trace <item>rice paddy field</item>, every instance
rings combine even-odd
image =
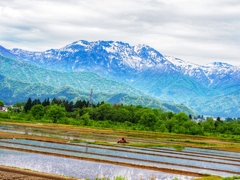
[[[195,179],[203,177],[223,177],[240,176],[240,143],[231,139],[223,138],[217,138],[202,136],[194,136],[174,134],[167,134],[151,132],[135,131],[127,131],[114,129],[95,129],[82,127],[54,124],[27,124],[19,123],[1,122],[0,127],[0,173],[5,168],[11,168],[33,172],[38,172],[37,177],[47,179],[49,174],[53,180],[55,175],[57,180],[61,178],[70,179],[126,179],[130,180],[147,179]],[[124,144],[117,143],[118,139],[123,136],[127,138],[128,143]],[[43,177],[39,176],[42,174],[48,174]]]

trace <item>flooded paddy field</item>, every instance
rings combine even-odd
[[[162,172],[156,171],[146,170],[138,168],[125,167],[112,164],[95,162],[93,161],[82,160],[78,160],[70,158],[65,158],[54,156],[50,156],[41,154],[31,153],[9,150],[0,150],[0,163],[7,166],[13,166],[17,167],[24,168],[55,174],[59,174],[72,177],[81,178],[85,178],[94,179],[97,177],[110,177],[108,178],[119,176],[126,177],[129,179],[148,179],[153,176],[156,179],[171,179],[175,178],[184,179],[191,179],[191,177],[180,175]]]
[[[148,151],[132,149],[129,146],[127,151],[122,151],[122,147],[115,146],[111,151],[107,145],[107,147],[94,145],[84,143],[74,144],[63,144],[29,140],[7,139],[2,139],[0,142],[0,147],[1,151],[0,156],[0,164],[5,165],[31,169],[45,172],[44,169],[49,173],[59,174],[61,171],[62,175],[78,177],[79,168],[82,170],[79,178],[93,178],[99,176],[105,176],[110,177],[123,175],[129,178],[136,178],[152,176],[161,179],[168,174],[160,173],[159,172],[168,170],[173,173],[170,177],[174,177],[177,174],[186,174],[181,178],[186,179],[195,176],[201,176],[201,174],[210,174],[222,176],[227,176],[240,175],[240,163],[234,159],[219,160],[219,159],[213,157],[209,160],[200,157],[190,158],[185,155],[180,156],[178,153],[176,157],[172,152],[167,153],[167,149],[164,153],[149,153],[150,148],[147,149]],[[76,166],[73,173],[72,165]],[[235,156],[240,156],[237,152]],[[137,168],[130,168],[132,167],[139,167]],[[154,169],[155,171],[149,170]],[[116,172],[121,172],[120,174]],[[191,176],[186,176],[190,174]]]
[[[88,132],[91,136],[84,136],[77,134],[75,130],[71,133],[68,129],[68,139],[63,129],[58,138],[47,138],[45,133],[50,131],[38,130],[43,133],[38,133],[31,131],[29,127],[26,133],[26,126],[19,129],[4,126],[0,130],[0,165],[10,166],[29,169],[37,171],[79,178],[85,178],[94,179],[97,177],[109,177],[111,180],[118,176],[125,177],[128,179],[172,179],[176,178],[181,179],[192,179],[210,174],[224,177],[231,176],[240,175],[240,153],[220,150],[215,150],[206,148],[186,147],[180,151],[170,147],[139,147],[131,146],[131,143],[127,144],[118,144],[115,142],[119,136],[117,132],[115,136],[108,136],[101,130],[97,136],[102,138],[105,137],[104,142],[107,144],[91,144],[96,140],[92,134],[97,134],[96,129],[93,133],[88,129],[84,129],[80,134]],[[74,143],[68,140],[77,138],[85,140],[85,142]],[[136,141],[131,136],[131,142],[139,142],[141,138],[136,138]],[[70,134],[75,134],[71,138]],[[157,142],[160,143],[159,139]]]

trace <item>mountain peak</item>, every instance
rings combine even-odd
[[[214,63],[207,64],[207,66],[216,67],[233,67],[233,65],[227,63],[221,62],[212,62]]]
[[[80,40],[76,41],[69,45],[69,46],[73,45],[77,45],[84,46],[89,45],[89,42],[85,40]]]

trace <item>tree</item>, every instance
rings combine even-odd
[[[62,104],[62,100],[54,98],[55,99],[53,99],[51,104],[55,104],[59,105]]]
[[[106,118],[116,122],[122,122],[129,121],[131,119],[131,115],[129,111],[123,107],[114,108],[116,107],[112,108],[108,116],[107,118],[106,116]]]
[[[88,113],[85,113],[82,117],[81,115],[81,119],[83,120],[83,125],[88,125],[90,121],[90,117]]]
[[[192,119],[192,115],[190,113],[189,118],[191,121]]]
[[[97,109],[97,119],[100,120],[106,120],[106,119],[109,115],[110,110],[112,109],[112,105],[109,103],[104,104],[100,105]]]
[[[154,126],[157,121],[157,117],[156,116],[152,111],[153,110],[146,110],[141,116],[139,122],[141,125],[145,126],[146,129],[154,130]]]
[[[159,108],[157,110],[156,108],[152,110],[157,117],[160,117],[163,112],[163,110]]]
[[[236,126],[234,130],[234,134],[236,135],[240,135],[240,125],[236,124]]]
[[[200,126],[198,124],[194,124],[196,125],[191,126],[188,132],[188,134],[195,135],[204,135],[204,133]]]
[[[166,127],[170,133],[172,132],[175,126],[178,126],[178,122],[175,118],[171,118],[171,119],[166,121]]]
[[[4,105],[4,103],[1,99],[0,101],[0,107],[3,107]]]
[[[73,112],[74,110],[74,106],[72,100],[69,104],[68,101],[65,102],[68,102],[64,104],[65,107],[67,112]]]
[[[182,125],[184,126],[186,130],[185,134],[198,135],[203,135],[203,132],[201,128],[196,122],[192,121],[187,121]]]
[[[223,123],[224,122],[220,120],[220,117],[217,117],[217,119],[214,123],[215,127],[215,130],[216,128],[218,132],[218,126],[221,126]]]
[[[169,114],[166,112],[164,112],[159,115],[159,119],[165,121],[169,120]]]
[[[33,117],[38,120],[42,118],[44,115],[44,108],[42,104],[36,104],[38,105],[34,105],[31,109],[30,111]]]
[[[45,99],[42,103],[43,106],[47,106],[51,104],[50,103],[49,98],[47,100]]]
[[[177,133],[181,134],[185,134],[187,130],[186,129],[184,126],[181,126],[177,129]]]
[[[80,100],[76,102],[74,106],[74,108],[78,108],[82,109],[84,107],[88,107],[88,105],[89,103],[85,101],[87,100],[82,100],[84,101]]]
[[[161,132],[167,132],[168,131],[165,125],[166,124],[161,124],[159,128],[157,129]]]
[[[213,118],[209,117],[208,119],[207,117],[207,121],[206,119],[202,124],[202,125],[204,129],[204,131],[209,132],[210,132],[210,133],[214,131],[215,127]]]
[[[186,122],[191,121],[187,115],[185,113],[181,112],[177,114],[174,114],[171,119],[166,121],[166,126],[169,132],[179,133],[179,128]],[[183,133],[184,129],[182,127],[181,129],[181,133]]]
[[[138,123],[142,114],[143,114],[143,110],[141,108],[137,108],[133,111],[133,115],[131,116],[133,116],[131,122],[134,123]]]
[[[53,123],[58,123],[56,122],[62,119],[66,116],[66,112],[65,107],[60,105],[55,104],[51,104],[53,105],[50,105],[47,111],[47,117],[51,119]]]
[[[18,102],[13,105],[15,111],[17,112],[21,112],[23,109],[26,103],[24,102]]]
[[[175,118],[179,123],[180,124],[182,125],[184,123],[191,120],[188,118],[190,117],[186,116],[188,115],[183,112],[181,112],[177,114],[172,117]]]
[[[39,104],[41,104],[41,101],[38,99],[36,99],[32,101],[32,106]]]
[[[32,105],[32,101],[30,97],[24,107],[24,111],[27,112],[31,109]]]

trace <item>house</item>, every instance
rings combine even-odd
[[[7,106],[0,106],[0,111],[7,111]]]

